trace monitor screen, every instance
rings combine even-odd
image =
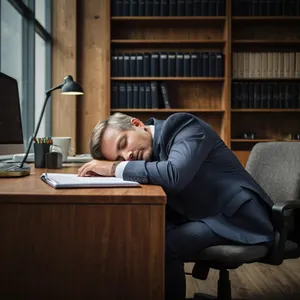
[[[0,90],[1,94],[0,99],[0,155],[6,155],[20,153],[24,153],[23,137],[21,117],[20,105],[17,81],[13,78],[6,75],[0,72]]]

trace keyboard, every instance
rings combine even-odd
[[[90,154],[78,154],[80,155],[72,156],[68,156],[66,163],[84,163],[88,162],[92,160],[92,158]],[[23,154],[17,154],[13,155],[13,159],[12,157],[13,162],[22,162],[23,158],[24,158],[25,154],[21,153]],[[34,153],[29,153],[26,162],[34,162]]]
[[[11,160],[13,159],[13,155],[0,155],[0,161]]]

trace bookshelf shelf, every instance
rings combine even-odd
[[[225,40],[221,40],[195,39],[144,39],[113,39],[112,38],[111,43],[116,44],[122,44],[126,45],[131,44],[131,45],[138,44],[138,45],[159,44],[165,45],[172,44],[178,44],[176,45],[185,44],[197,44],[202,45],[200,44],[213,45],[221,45],[225,43]]]
[[[224,113],[225,110],[223,109],[195,109],[191,108],[191,109],[182,108],[164,109],[166,108],[158,109],[133,109],[135,108],[125,109],[122,108],[118,109],[111,109],[112,112],[121,112],[125,113],[130,112],[134,112],[143,113],[141,112],[150,113],[169,113],[184,112],[203,113]]]
[[[300,108],[284,109],[269,109],[266,108],[262,109],[231,109],[231,112],[242,113],[250,113],[263,112],[272,113],[270,112],[279,113],[277,112],[284,113],[289,113],[300,112]]]
[[[292,21],[299,21],[300,23],[300,17],[298,16],[233,16],[232,19],[232,21],[251,21],[255,22],[260,21],[276,22],[285,21],[291,22]]]
[[[276,77],[272,77],[268,78],[232,78],[233,81],[295,81],[300,80],[300,77],[285,78],[283,77],[280,78]]]
[[[299,39],[289,40],[279,40],[273,39],[275,40],[261,39],[262,40],[256,39],[250,39],[248,40],[233,40],[232,43],[235,44],[280,44],[285,45],[296,44],[300,44],[300,40]]]
[[[161,81],[224,81],[224,77],[112,77],[111,80],[116,81]]]
[[[189,21],[201,21],[205,22],[210,21],[216,22],[214,21],[225,21],[227,17],[223,16],[139,16],[115,16],[111,17],[112,22],[113,21]]]

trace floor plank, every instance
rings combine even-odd
[[[257,263],[242,266],[236,270],[230,271],[230,275],[232,290],[232,296],[234,300],[279,300],[283,299],[296,300],[300,300],[300,259],[285,261],[281,266],[271,266]],[[187,280],[187,298],[191,298],[195,292],[207,293],[216,296],[218,273],[216,270],[210,270],[208,279],[204,281],[198,280],[189,275],[186,276]],[[185,267],[186,272],[191,272],[193,264],[186,264]]]

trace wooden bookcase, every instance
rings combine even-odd
[[[110,16],[110,52],[172,52],[219,51],[224,54],[224,77],[219,78],[189,77],[113,77],[109,75],[111,84],[116,81],[164,81],[168,87],[171,109],[111,109],[109,113],[123,112],[143,120],[153,116],[157,118],[165,118],[174,112],[189,112],[198,116],[210,124],[217,131],[228,146],[232,148],[242,163],[246,163],[250,151],[255,143],[285,139],[290,134],[300,133],[300,108],[281,109],[277,108],[231,108],[232,84],[237,81],[252,82],[298,82],[300,78],[232,78],[232,57],[234,52],[269,52],[300,51],[300,17],[291,16],[285,17],[267,17],[231,16],[232,6],[231,1],[226,1],[226,16],[167,16],[163,17],[151,16],[138,17],[132,16]],[[243,138],[243,132],[255,132],[256,136],[255,140]]]

